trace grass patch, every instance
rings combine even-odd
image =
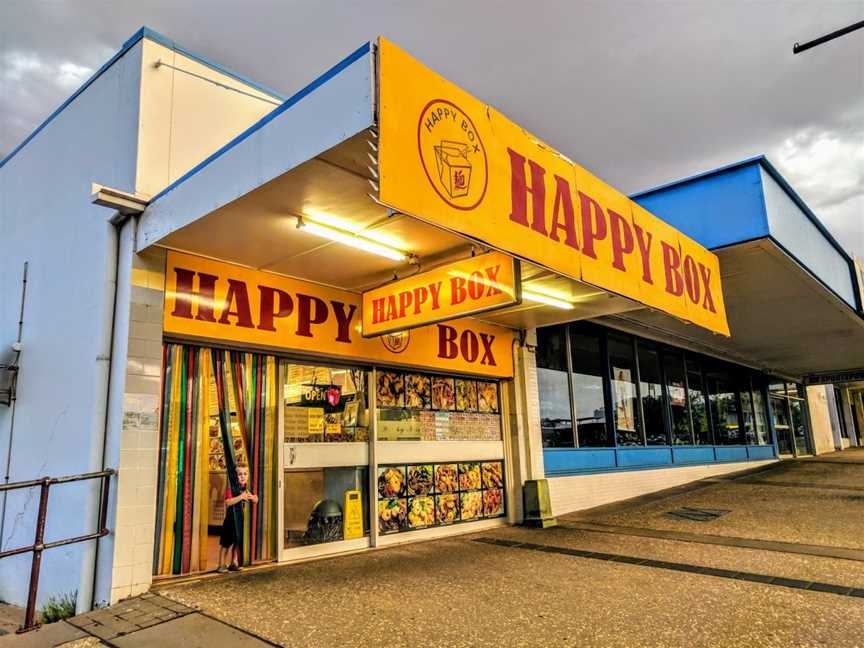
[[[40,612],[41,622],[44,624],[48,624],[63,620],[74,616],[76,612],[77,598],[78,592],[76,590],[72,592],[50,596]]]

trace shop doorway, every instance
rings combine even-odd
[[[334,552],[369,547],[369,499],[368,494],[370,449],[369,372],[360,368],[327,366],[282,362],[280,366],[283,400],[281,429],[284,442],[282,461],[282,493],[280,547],[282,561]]]
[[[218,565],[219,541],[227,516],[231,519],[233,534],[240,548],[240,560],[244,565],[275,560],[277,556],[278,488],[278,363],[275,357],[177,344],[166,344],[163,348],[163,380],[157,489],[157,507],[154,549],[154,576],[171,576],[214,570]],[[229,495],[235,497],[245,490],[255,494],[258,502],[246,501],[227,512],[225,502]],[[242,489],[238,479],[238,467],[244,468],[249,477],[246,487]]]
[[[812,454],[812,447],[807,419],[806,404],[803,388],[793,383],[773,382],[769,386],[769,400],[779,453],[796,456],[808,454]]]

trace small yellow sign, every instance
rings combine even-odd
[[[518,289],[519,281],[518,263],[510,256],[496,252],[486,254],[465,259],[376,288],[363,294],[363,335],[368,337],[404,330],[479,313],[519,303]]]
[[[383,37],[379,41],[379,165],[381,202],[399,211],[566,276],[627,297],[722,334],[729,335],[717,256],[647,212],[633,201],[496,111],[412,58]]]
[[[363,528],[362,496],[360,490],[347,490],[344,495],[343,518],[343,539],[347,540],[351,539],[362,538],[364,534]]]

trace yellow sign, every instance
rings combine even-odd
[[[360,490],[347,490],[344,495],[343,518],[343,539],[346,540],[360,538],[364,537],[363,526],[362,499]]]
[[[363,294],[363,336],[373,336],[407,329],[466,316],[518,303],[519,299],[518,290],[519,275],[516,262],[512,257],[495,252],[462,260],[376,288]]]
[[[167,256],[165,303],[163,325],[165,335],[226,343],[235,343],[267,349],[319,354],[338,359],[501,377],[513,376],[512,330],[468,319],[460,319],[374,338],[364,338],[361,334],[361,296],[354,293],[178,252],[169,252]],[[316,433],[323,433],[323,422]]]
[[[379,151],[380,201],[395,209],[569,277],[627,297],[722,334],[729,335],[722,293],[718,260],[714,254],[638,206],[633,201],[475,98],[430,70],[382,37],[379,41],[379,80],[380,142]]]

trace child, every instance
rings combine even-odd
[[[239,571],[241,562],[240,547],[240,534],[242,534],[242,526],[238,530],[235,521],[233,506],[241,506],[241,520],[245,511],[245,501],[258,502],[258,496],[247,490],[249,472],[247,465],[237,465],[236,471],[241,493],[237,497],[232,497],[230,485],[226,488],[225,498],[226,510],[225,519],[223,523],[220,538],[219,562],[217,572],[222,573],[229,571]],[[225,567],[225,554],[230,554],[232,558],[231,566]]]

